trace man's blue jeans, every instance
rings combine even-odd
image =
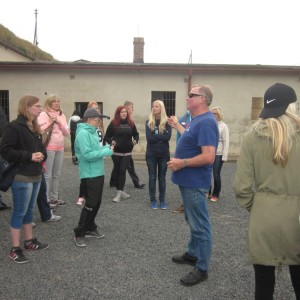
[[[167,163],[170,159],[169,155],[164,157],[160,157],[150,156],[146,155],[146,160],[148,168],[149,180],[149,187],[150,201],[156,201],[156,180],[158,176],[159,194],[159,200],[161,201],[165,201],[166,185],[166,183]]]
[[[206,195],[207,191],[206,189],[195,189],[179,186],[183,200],[184,208],[185,218],[190,227],[191,234],[188,246],[188,253],[189,255],[197,258],[196,268],[202,272],[206,272],[208,270],[209,266],[212,248],[211,228],[211,224],[209,215]]]
[[[13,181],[11,188],[13,196],[13,210],[11,218],[10,226],[15,229],[21,229],[23,224],[28,224],[32,223],[33,219],[33,215],[38,194],[40,186],[41,181],[35,182],[25,182]]]

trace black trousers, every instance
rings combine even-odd
[[[140,180],[135,170],[134,163],[132,156],[130,156],[130,159],[127,170],[131,178],[134,185],[134,186],[138,186],[140,182]],[[116,174],[114,166],[111,173],[110,181],[110,185],[112,186],[116,185],[115,181]]]
[[[71,150],[72,156],[75,156],[75,148],[74,150],[75,139],[76,135],[72,133],[70,134],[71,144]]]
[[[97,224],[96,226],[95,220],[101,204],[104,182],[104,176],[97,176],[99,177],[81,179],[81,182],[83,191],[83,195],[86,201],[84,207],[82,208],[80,217],[78,225],[74,230],[76,236],[80,237],[84,237],[87,231],[93,231],[97,229]]]
[[[115,174],[115,185],[117,189],[117,190],[121,190],[123,191],[125,185],[126,179],[126,171],[128,168],[130,161],[130,160],[132,157],[131,155],[127,156],[121,156],[113,155],[112,158],[114,164]]]
[[[42,174],[42,178],[39,192],[37,198],[37,204],[40,214],[42,222],[48,221],[52,216],[51,209],[48,202],[47,201],[46,183],[43,171]]]
[[[275,284],[275,266],[267,266],[254,264],[255,278],[255,300],[272,300],[274,292]],[[300,300],[300,265],[289,265],[290,276],[297,300]]]

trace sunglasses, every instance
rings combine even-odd
[[[189,98],[198,97],[200,96],[205,97],[205,95],[201,94],[197,94],[189,93],[188,96]]]

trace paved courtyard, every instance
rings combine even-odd
[[[73,241],[73,229],[79,220],[80,208],[74,204],[78,195],[79,183],[77,167],[72,164],[70,157],[65,157],[59,192],[68,205],[57,208],[55,213],[62,216],[62,222],[50,224],[40,223],[38,209],[35,215],[35,235],[42,241],[50,244],[49,249],[43,251],[27,252],[27,256],[31,261],[21,266],[10,261],[7,254],[11,246],[8,226],[10,211],[0,211],[0,264],[1,276],[0,299],[124,299],[197,299],[208,300],[253,299],[254,279],[252,267],[248,261],[246,244],[247,212],[238,206],[233,194],[232,183],[236,165],[232,163],[224,164],[222,172],[223,185],[221,199],[218,203],[209,202],[213,231],[213,252],[208,280],[193,287],[185,287],[179,284],[179,278],[190,270],[190,266],[173,264],[171,260],[172,255],[185,252],[189,234],[189,229],[184,219],[184,214],[173,214],[171,210],[181,204],[179,189],[170,182],[170,171],[167,175],[167,210],[150,210],[149,205],[148,189],[136,190],[128,176],[125,189],[132,197],[117,204],[112,202],[115,192],[108,184],[112,164],[111,159],[105,159],[106,177],[102,204],[97,219],[98,225],[105,234],[103,239],[89,239],[86,248],[77,248]],[[295,300],[286,267],[283,269],[276,287],[275,299]],[[147,166],[143,161],[136,161],[136,169],[143,182],[147,183]],[[4,196],[5,202],[11,206],[11,194],[9,190]]]

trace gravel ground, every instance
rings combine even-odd
[[[77,167],[72,164],[70,158],[66,156],[60,183],[62,197],[68,204],[57,209],[55,213],[62,216],[62,222],[50,224],[40,223],[38,209],[35,214],[35,234],[39,240],[51,244],[47,250],[25,253],[31,262],[22,265],[16,264],[9,260],[7,255],[10,248],[9,221],[10,211],[0,211],[0,256],[1,276],[0,299],[205,299],[253,299],[254,277],[252,266],[248,261],[246,244],[247,212],[238,206],[233,194],[232,183],[236,165],[232,163],[224,164],[222,172],[223,187],[220,201],[216,203],[209,202],[213,231],[213,252],[208,280],[193,287],[185,287],[179,284],[179,278],[192,268],[186,265],[175,265],[171,260],[172,255],[185,252],[190,230],[184,219],[184,214],[172,214],[172,209],[182,204],[178,187],[170,183],[170,171],[167,175],[167,210],[150,210],[149,205],[148,189],[136,190],[128,176],[125,189],[132,197],[117,204],[111,201],[115,194],[115,189],[110,188],[108,184],[112,163],[110,159],[105,160],[107,174],[102,203],[97,219],[97,223],[105,235],[103,239],[88,239],[86,248],[81,249],[73,243],[73,229],[79,220],[80,208],[74,204],[78,193],[79,181],[77,173]],[[286,266],[279,275],[274,299],[295,299]],[[142,181],[146,183],[148,177],[146,163],[137,160],[136,169]],[[9,190],[4,196],[5,202],[11,206],[11,194]]]

